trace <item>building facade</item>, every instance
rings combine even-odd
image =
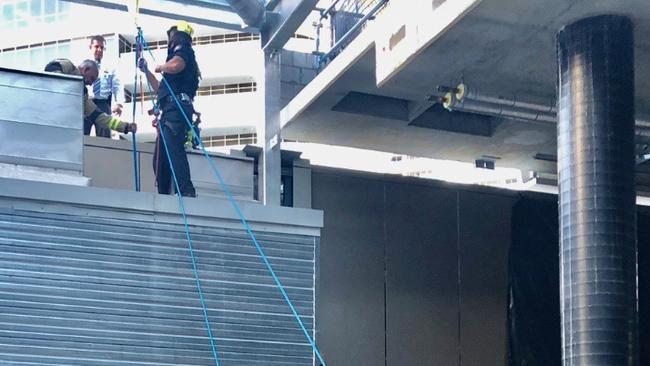
[[[155,130],[151,125],[151,118],[147,113],[153,106],[145,79],[135,68],[135,28],[130,14],[57,0],[0,0],[1,29],[14,36],[0,44],[0,67],[41,71],[46,63],[55,58],[68,58],[77,63],[90,57],[89,40],[92,35],[101,34],[107,39],[103,64],[116,70],[125,89],[127,98],[122,119],[128,121],[134,119],[132,100],[136,101],[135,120],[139,125],[138,137],[143,141],[155,141]],[[258,86],[263,78],[263,56],[260,46],[259,33],[237,32],[197,25],[195,29],[194,46],[202,76],[194,106],[201,114],[201,127],[204,144],[209,147],[252,144],[256,143],[256,128],[263,120],[263,90]],[[150,52],[144,51],[150,65],[164,63],[167,50],[166,29],[173,25],[173,20],[143,16],[140,21]]]

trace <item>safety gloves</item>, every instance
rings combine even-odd
[[[142,72],[146,73],[148,69],[148,64],[145,58],[141,57],[138,60],[138,67]]]
[[[126,123],[124,127],[124,133],[126,134],[131,133],[129,132],[136,133],[137,131],[137,124],[135,123]]]

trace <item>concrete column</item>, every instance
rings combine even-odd
[[[311,188],[312,184],[311,177],[311,166],[308,160],[302,159],[298,159],[293,161],[293,207],[306,208],[312,208],[312,199]]]
[[[264,204],[276,205],[280,206],[281,166],[281,143],[280,128],[281,92],[280,66],[281,62],[281,53],[266,49],[264,52],[265,66],[265,79],[264,83],[265,101],[265,115],[264,128],[258,132],[258,140],[264,143],[262,154],[260,158],[262,169],[259,171],[260,175],[259,198]]]
[[[597,16],[578,21],[563,28],[557,35],[559,69],[558,160],[559,194],[561,310],[562,324],[563,366],[638,365],[638,329],[636,271],[636,213],[634,183],[634,79],[633,26],[629,19],[619,16]]]

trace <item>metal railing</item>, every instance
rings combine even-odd
[[[374,16],[387,4],[389,0],[333,0],[332,4],[327,8],[321,11],[321,15],[317,27],[316,53],[318,56],[318,66],[321,68],[335,57],[348,45],[356,38],[368,21],[374,19]],[[322,41],[320,31],[323,26],[323,21],[327,19],[330,21],[330,49],[324,53],[320,51]]]

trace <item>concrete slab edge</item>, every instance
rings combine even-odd
[[[182,224],[182,218],[179,212],[177,197],[141,192],[92,187],[87,187],[4,178],[0,178],[0,207],[9,207],[19,210],[114,218],[138,221],[151,221],[178,224]],[[253,231],[285,233],[314,236],[320,236],[320,230],[323,226],[323,212],[318,210],[272,206],[265,206],[256,202],[237,201]],[[244,228],[237,214],[228,200],[214,198],[187,198],[184,202],[190,225],[210,226],[244,230]]]

